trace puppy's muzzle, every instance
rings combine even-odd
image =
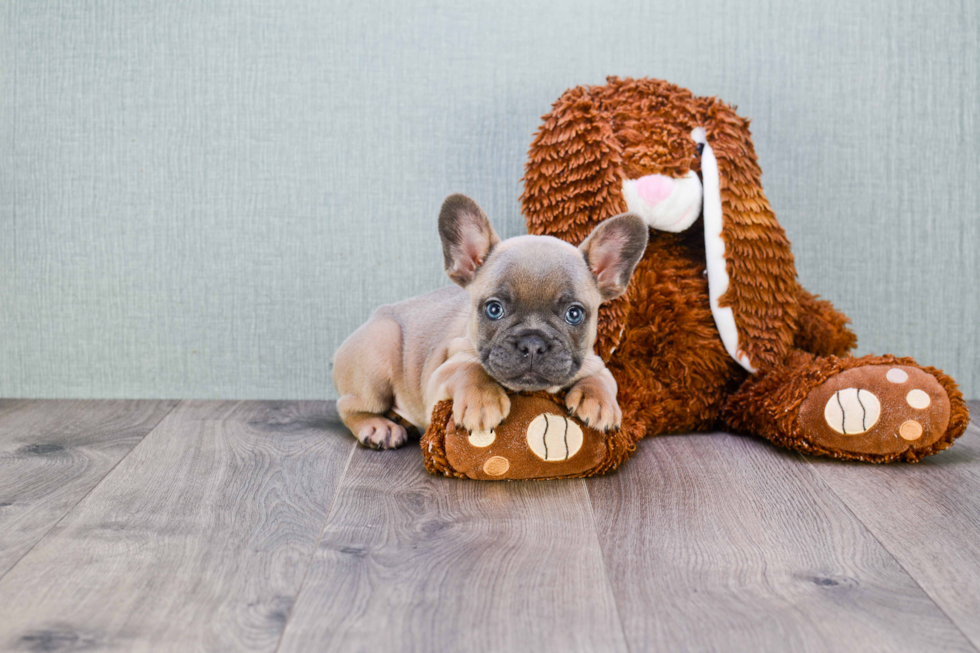
[[[570,375],[576,371],[576,363],[561,341],[540,330],[530,329],[511,334],[499,340],[489,353],[488,360],[489,365],[488,369],[498,381],[511,388],[525,390],[539,389],[564,383]]]

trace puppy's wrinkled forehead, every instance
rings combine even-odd
[[[550,236],[529,236],[513,237],[502,242],[493,249],[474,283],[476,294],[487,297],[496,293],[505,293],[510,295],[509,299],[529,308],[553,306],[556,300],[563,297],[567,300],[576,299],[580,301],[599,301],[600,297],[591,273],[580,250],[566,242]]]

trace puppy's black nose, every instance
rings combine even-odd
[[[547,352],[549,348],[547,341],[542,336],[532,334],[520,337],[515,345],[522,356],[539,356]]]

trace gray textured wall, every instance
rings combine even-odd
[[[979,5],[975,0],[932,2],[877,0],[619,3],[517,1],[396,3],[259,0],[104,2],[6,0],[0,14],[0,396],[317,398],[333,396],[328,362],[336,345],[378,305],[443,285],[435,218],[443,196],[461,190],[481,201],[505,237],[524,232],[518,201],[525,150],[541,115],[568,85],[602,82],[606,74],[660,77],[727,100],[751,117],[768,197],[794,243],[802,282],[852,315],[864,351],[910,354],[953,373],[969,396],[980,397],[980,225],[978,221]]]

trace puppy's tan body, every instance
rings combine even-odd
[[[372,388],[371,396],[383,399],[383,404],[376,407],[356,405],[351,406],[370,413],[382,413],[390,408],[421,429],[427,427],[429,411],[434,402],[446,397],[433,398],[425,396],[428,382],[435,372],[453,354],[452,347],[467,346],[466,335],[470,300],[463,289],[454,286],[445,288],[395,304],[379,307],[366,324],[359,328],[338,350],[334,365],[334,374],[338,388],[362,391],[342,395],[338,407],[342,412],[364,395],[363,389]]]
[[[493,429],[508,415],[510,404],[506,390],[570,389],[565,399],[570,411],[599,430],[617,429],[621,420],[613,377],[592,350],[596,333],[596,313],[600,302],[621,294],[646,243],[646,227],[633,215],[620,216],[597,237],[590,237],[579,249],[552,237],[524,236],[500,242],[482,211],[466,197],[450,196],[440,217],[447,273],[459,284],[378,309],[336,352],[333,377],[339,394],[338,410],[343,421],[363,444],[377,448],[400,447],[408,438],[405,428],[384,416],[392,410],[420,429],[427,427],[434,404],[452,398],[455,423],[473,432]]]

